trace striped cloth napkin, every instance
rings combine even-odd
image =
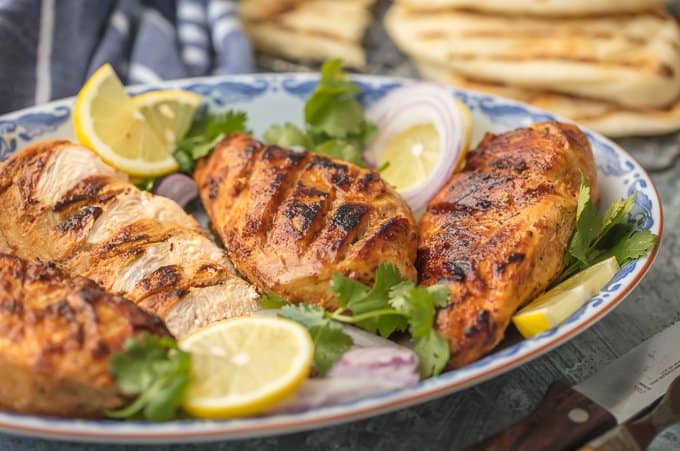
[[[146,83],[162,80],[213,74],[245,73],[253,71],[253,58],[250,44],[241,26],[232,1],[227,0],[0,0],[0,113],[6,112],[76,94],[89,75],[104,63],[111,63],[125,84]]]

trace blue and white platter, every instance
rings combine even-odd
[[[193,442],[264,436],[315,428],[365,418],[420,403],[465,389],[523,364],[556,347],[587,329],[615,307],[629,294],[648,270],[656,254],[656,248],[649,256],[626,264],[605,288],[560,326],[532,338],[508,345],[463,368],[447,372],[405,389],[352,402],[297,413],[219,421],[183,420],[159,424],[138,421],[86,420],[59,419],[0,412],[0,431],[28,436],[88,442],[151,443]],[[130,88],[132,94],[157,89],[182,88],[201,94],[209,108],[216,111],[234,108],[247,112],[250,126],[258,137],[272,123],[290,122],[301,125],[304,101],[316,85],[318,76],[309,74],[263,74],[180,80]],[[663,226],[662,206],[655,186],[646,172],[632,157],[614,143],[594,132],[584,130],[590,140],[596,160],[603,206],[637,191],[637,201],[633,214],[639,228],[650,230],[661,237]],[[34,141],[57,138],[74,139],[71,111],[74,99],[70,98],[0,116],[0,161]],[[450,87],[451,94],[469,106],[473,117],[473,146],[487,132],[500,132],[559,117],[515,101]],[[358,75],[354,80],[363,90],[361,101],[368,106],[395,88],[413,82],[403,79]]]

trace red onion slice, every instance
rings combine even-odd
[[[397,192],[402,195],[414,212],[420,212],[448,180],[454,171],[466,140],[466,119],[448,89],[432,83],[416,83],[394,90],[367,110],[366,117],[378,125],[378,135],[369,145],[365,155],[366,160],[374,167],[393,138],[399,133],[415,125],[431,122],[439,133],[441,150],[438,162],[434,170],[418,185]]]
[[[184,174],[176,173],[164,177],[154,188],[154,194],[170,198],[184,208],[189,202],[198,196],[198,187],[195,181],[191,178]]]
[[[361,377],[376,378],[403,383],[409,385],[418,382],[419,378],[417,371],[419,361],[415,352],[408,348],[400,346],[390,346],[386,347],[355,347],[346,352],[333,366],[326,375],[331,378],[344,378]]]
[[[389,346],[385,347],[357,347],[350,350],[331,368],[326,378],[310,379],[304,381],[300,389],[290,398],[272,409],[267,413],[288,413],[301,411],[328,405],[355,401],[365,397],[376,395],[403,388],[417,383],[419,379],[417,371],[418,365],[418,359],[414,352],[407,348],[399,346]]]

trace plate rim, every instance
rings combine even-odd
[[[436,386],[429,387],[423,381],[411,388],[415,391],[384,401],[375,401],[380,395],[365,398],[351,404],[360,404],[347,409],[341,404],[314,409],[303,413],[319,412],[319,414],[303,418],[298,414],[289,414],[220,421],[182,420],[159,424],[144,422],[121,423],[110,420],[94,420],[70,419],[0,412],[0,431],[25,437],[112,443],[175,443],[250,438],[289,433],[345,423],[383,414],[449,395],[498,376],[529,362],[569,341],[591,327],[618,306],[634,289],[648,272],[659,252],[664,228],[664,213],[660,195],[655,183],[643,166],[623,148],[603,135],[577,124],[583,130],[614,149],[618,154],[630,159],[654,193],[658,207],[658,230],[659,242],[649,255],[640,260],[641,265],[632,279],[596,311],[573,326],[551,337],[539,346],[522,352],[512,360],[480,369],[474,374]],[[259,73],[188,78],[128,86],[130,91],[203,83],[214,84],[224,81],[251,83],[258,79],[283,79],[287,77],[297,80],[313,80],[319,77],[319,73]],[[570,120],[516,100],[472,90],[434,83],[452,91],[490,99],[504,104],[518,106],[534,113],[545,114],[557,120],[574,123]],[[0,121],[73,102],[74,96],[0,115]],[[391,76],[352,74],[349,79],[375,83],[379,85],[394,82],[405,84],[423,81]],[[77,427],[83,422],[97,428],[92,430]],[[205,427],[187,428],[191,423],[198,423]],[[136,427],[136,430],[121,430],[121,426]],[[32,421],[46,422],[39,425],[31,424]],[[246,423],[235,427],[233,422]],[[396,396],[403,390],[390,393]]]

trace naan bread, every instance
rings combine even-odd
[[[526,89],[510,86],[477,81],[462,76],[444,67],[415,59],[415,64],[423,77],[437,82],[516,99],[568,118],[589,128],[611,137],[618,137],[640,135],[656,135],[680,130],[680,96],[669,108],[659,109],[628,109],[612,103],[576,97],[543,91]]]
[[[630,108],[661,108],[670,106],[680,95],[680,31],[674,19],[661,10],[651,13],[605,17],[572,19],[543,19],[483,15],[469,12],[449,11],[428,14],[411,12],[401,6],[393,6],[386,16],[385,23],[391,37],[403,51],[424,61],[444,66],[470,78],[538,90],[543,90],[618,103]]]
[[[542,16],[554,16],[561,17],[611,13],[616,14],[645,11],[663,4],[663,0],[396,0],[396,3],[413,10],[424,11],[438,11],[446,9],[461,8],[484,12],[516,15],[527,14]]]
[[[333,57],[342,58],[346,65],[360,68],[365,66],[365,56],[361,43],[365,31],[372,21],[372,17],[369,8],[374,0],[314,0],[310,1],[292,0],[245,0],[239,3],[239,13],[244,23],[244,27],[258,50],[274,55],[297,60],[308,60],[321,61]]]

